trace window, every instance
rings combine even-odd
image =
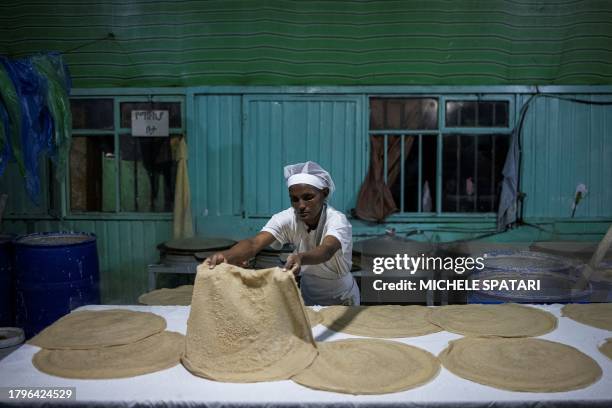
[[[73,134],[69,166],[69,195],[70,209],[72,213],[87,212],[171,212],[173,207],[176,164],[172,156],[172,146],[184,132],[183,103],[179,98],[166,97],[162,100],[153,102],[132,97],[106,97],[104,98],[75,98],[71,100],[71,108],[73,115]],[[131,131],[131,110],[167,110],[169,114],[169,137],[133,137]]]
[[[463,213],[470,212],[496,212],[502,178],[502,170],[508,148],[508,136],[503,134],[444,134],[443,139],[443,193],[442,211]]]
[[[491,213],[497,210],[502,178],[502,170],[509,145],[509,136],[511,132],[511,99],[505,96],[467,97],[455,98],[444,94],[422,97],[370,97],[369,131],[372,148],[383,152],[383,174],[400,214],[440,213]]]
[[[468,101],[447,101],[445,109],[445,122],[447,127],[508,127],[508,101]]]
[[[114,137],[106,135],[84,135],[80,136],[73,136],[71,145],[70,158],[70,208],[74,211],[82,211],[111,212],[115,211],[114,192],[114,176],[115,156]]]

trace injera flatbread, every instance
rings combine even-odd
[[[276,268],[257,270],[249,270],[225,264],[218,265],[212,271],[206,263],[198,266],[191,309],[187,325],[186,348],[182,361],[185,367],[194,374],[214,380],[233,382],[251,382],[287,379],[311,364],[317,354],[317,350],[299,291],[292,273]]]
[[[506,390],[529,392],[559,392],[583,388],[597,381],[602,375],[602,369],[593,359],[571,346],[546,340],[529,338],[487,338],[467,337],[453,341],[439,356],[443,366],[456,375],[478,383]]]
[[[292,380],[307,387],[322,390],[354,394],[382,394],[402,391],[422,385],[433,379],[439,373],[440,363],[435,356],[424,350],[395,341],[372,339],[348,339],[336,341],[318,343],[319,355],[311,366],[293,377]]]
[[[163,306],[180,305],[186,306],[190,305],[193,291],[193,285],[183,285],[173,289],[165,288],[158,289],[141,295],[138,299],[138,302],[145,305],[159,305]]]
[[[605,355],[609,358],[612,359],[612,339],[607,339],[600,347],[599,345],[599,350]]]
[[[321,313],[310,308],[306,307],[305,309],[307,314],[308,319],[311,327],[314,327],[323,322],[323,317]]]
[[[164,331],[131,344],[86,350],[41,350],[33,356],[33,364],[39,370],[45,373],[61,377],[80,379],[103,379],[131,377],[158,371],[175,366],[179,363],[181,354],[184,350],[184,335],[174,332]]]
[[[439,327],[432,324],[426,318],[429,308],[422,306],[407,306],[385,305],[383,306],[359,306],[355,307],[341,306],[333,306],[325,308],[320,311],[323,316],[325,326],[335,331],[361,336],[389,338],[412,337],[424,335],[441,331]]]
[[[166,322],[163,317],[147,312],[139,312],[127,310],[115,309],[99,311],[79,311],[71,313],[61,318],[29,341],[30,344],[47,349],[87,349],[110,346],[129,344],[165,330]]]
[[[568,317],[580,323],[605,330],[612,331],[612,303],[593,303],[589,304],[571,304],[565,305],[562,309],[562,316]]]
[[[555,329],[558,321],[552,314],[536,308],[512,304],[471,304],[469,305],[455,305],[433,308],[428,316],[429,321],[447,331],[464,335],[511,337],[529,337],[542,335]]]

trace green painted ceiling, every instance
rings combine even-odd
[[[0,4],[0,52],[15,57],[27,55],[42,50],[64,51],[77,87],[124,87],[223,85],[397,85],[612,84],[612,1],[536,0],[320,1],[283,0],[273,1],[101,1],[10,1]],[[105,39],[110,32],[115,37]]]

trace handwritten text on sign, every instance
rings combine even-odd
[[[150,111],[134,110],[131,112],[132,136],[147,137],[152,137],[169,136],[169,112],[166,110],[152,110]]]

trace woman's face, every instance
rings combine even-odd
[[[299,219],[308,225],[314,227],[318,222],[322,208],[324,204],[325,200],[329,193],[328,187],[321,190],[306,184],[297,184],[289,187],[289,193],[292,207],[294,208],[295,212]]]

